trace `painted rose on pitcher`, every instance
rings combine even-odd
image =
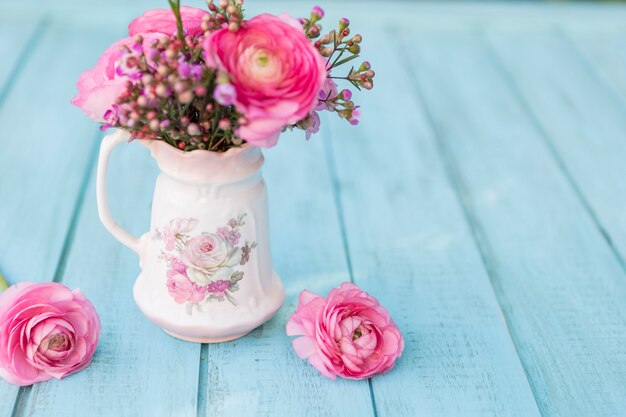
[[[191,268],[188,272],[189,278],[194,282],[201,285],[208,284],[213,277],[229,275],[230,277],[231,268],[240,263],[242,252],[240,248],[232,246],[228,241],[216,234],[208,233],[204,233],[201,235],[193,238],[186,242],[185,249],[183,253],[183,261]]]
[[[198,224],[198,220],[191,218],[178,218],[171,221],[164,227],[162,232],[157,229],[154,234],[153,239],[163,241],[164,247],[160,258],[167,264],[166,289],[176,303],[187,304],[187,310],[191,314],[194,308],[200,311],[203,304],[213,301],[222,301],[227,300],[236,306],[236,299],[231,295],[239,289],[239,282],[244,278],[244,272],[237,270],[237,266],[243,266],[249,261],[251,253],[257,246],[255,242],[239,245],[241,236],[240,230],[245,224],[245,213],[236,218],[230,219],[226,226],[218,228],[215,233],[205,232],[195,236],[188,235]]]

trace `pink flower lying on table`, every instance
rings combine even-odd
[[[299,358],[307,359],[322,375],[334,379],[338,376],[351,379],[365,379],[377,374],[385,373],[392,369],[397,358],[401,356],[404,346],[403,337],[386,309],[379,304],[377,300],[352,283],[343,283],[340,287],[332,290],[326,299],[305,289],[300,295],[298,308],[287,324],[287,334],[291,336],[302,336],[291,341]]]
[[[78,289],[73,291],[64,285],[57,283],[48,283],[40,284],[23,282],[10,287],[0,295],[0,377],[13,384],[25,386],[54,378],[60,379],[80,371],[89,365],[97,346],[101,329],[99,318],[93,305]]]

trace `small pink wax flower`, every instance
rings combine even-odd
[[[101,327],[99,318],[93,305],[78,289],[72,291],[61,283],[45,283],[41,284],[22,282],[11,287],[0,295],[0,377],[13,384],[26,386],[53,378],[61,379],[84,369],[90,364],[98,343]]]
[[[210,65],[213,61],[230,75],[231,82],[236,91],[235,106],[245,117],[246,123],[239,128],[237,133],[239,137],[256,146],[271,147],[276,144],[279,136],[284,127],[302,120],[317,104],[317,96],[327,75],[325,61],[306,36],[300,23],[287,15],[275,16],[268,14],[262,14],[247,21],[245,26],[234,32],[225,28],[211,33],[204,41],[205,58]]]
[[[147,11],[141,16],[132,21],[129,26],[129,34],[131,37],[137,34],[152,33],[156,32],[171,36],[177,32],[176,20],[172,10],[166,9],[154,9]],[[204,32],[201,26],[203,16],[208,14],[207,10],[186,6],[182,6],[180,10],[183,27],[186,34],[194,37],[202,35]]]
[[[377,300],[352,283],[343,283],[340,287],[332,290],[326,298],[305,290],[300,294],[299,305],[287,324],[287,334],[291,336],[302,336],[291,341],[299,358],[306,359],[324,376],[334,379],[338,376],[350,379],[363,379],[390,371],[393,367],[397,358],[401,356],[404,346],[403,337],[386,309],[379,304]]]

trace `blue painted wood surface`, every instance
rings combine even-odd
[[[0,1],[0,250],[0,270],[11,280],[59,281],[82,289],[94,302],[103,320],[103,336],[92,366],[78,375],[20,390],[0,380],[0,417],[35,416],[478,416],[609,417],[626,416],[626,38],[625,6],[385,2],[383,10],[369,2],[326,2],[329,21],[346,14],[365,37],[364,49],[377,70],[377,87],[360,98],[365,118],[357,128],[326,117],[321,133],[308,143],[297,133],[286,134],[277,148],[267,151],[265,175],[269,188],[274,259],[287,291],[285,306],[273,320],[238,341],[211,346],[185,343],[169,337],[145,320],[132,303],[131,288],[138,269],[136,257],[110,237],[98,222],[94,194],[94,160],[101,135],[95,125],[69,104],[79,72],[93,65],[102,49],[123,35],[130,18],[164,2],[111,0],[40,2],[29,0],[20,2]],[[323,294],[347,279],[357,283],[387,306],[406,337],[406,352],[390,374],[363,381],[328,381],[294,355],[283,329],[303,287]],[[135,234],[146,230],[156,167],[145,150],[133,143],[113,154],[109,183],[113,213]],[[313,2],[249,2],[248,11],[305,14]]]

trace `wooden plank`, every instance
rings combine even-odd
[[[374,416],[367,381],[330,380],[323,377],[312,367],[297,357],[291,347],[290,339],[285,333],[286,322],[297,306],[299,292],[303,289],[325,294],[332,288],[350,279],[345,259],[337,217],[333,202],[330,181],[325,166],[322,144],[319,137],[306,142],[300,132],[284,135],[279,146],[266,152],[267,160],[264,173],[268,186],[270,202],[272,246],[276,269],[286,287],[286,304],[272,320],[246,337],[229,343],[208,346],[208,366],[206,386],[206,410],[201,410],[201,416],[297,416],[301,415],[328,416]]]
[[[103,331],[100,343],[92,364],[88,369],[63,381],[52,381],[34,386],[21,413],[32,417],[56,415],[63,416],[82,416],[87,412],[90,416],[195,416],[196,406],[200,346],[175,339],[167,335],[141,315],[132,298],[132,288],[139,271],[137,256],[110,236],[100,224],[95,203],[95,180],[92,175],[80,215],[62,281],[72,288],[79,287],[94,303],[102,321]],[[113,155],[110,164],[109,185],[111,209],[117,219],[137,236],[148,230],[149,224],[151,197],[157,172],[156,165],[145,148],[135,143],[117,150]]]
[[[623,258],[626,258],[626,163],[626,143],[624,139],[626,132],[626,53],[622,46],[626,31],[614,31],[592,32],[571,31],[568,35],[550,38],[545,46],[536,52],[543,55],[554,49],[557,44],[564,65],[579,63],[564,76],[556,77],[553,71],[548,71],[541,77],[537,77],[536,85],[553,82],[555,94],[567,97],[572,104],[568,106],[558,105],[550,109],[550,113],[537,115],[559,149],[566,163],[610,239]],[[548,91],[542,94],[542,103],[554,100]],[[545,117],[554,113],[557,120],[548,124]],[[525,82],[520,75],[514,74],[521,87]],[[528,90],[527,95],[535,97],[539,92]],[[572,91],[565,91],[573,85],[578,87]],[[557,57],[549,56],[552,61]],[[546,106],[542,105],[541,112]]]
[[[367,54],[378,74],[377,86],[371,93],[359,95],[357,101],[363,104],[363,122],[356,128],[333,116],[330,145],[337,173],[337,185],[346,223],[348,245],[356,283],[379,298],[390,311],[405,336],[405,353],[393,371],[372,381],[379,416],[540,416],[539,412],[504,321],[492,288],[455,193],[448,180],[421,105],[417,102],[398,50],[389,47],[395,39],[371,28],[367,41]]]
[[[415,32],[407,38],[413,46],[411,68],[428,108],[450,170],[455,178],[488,266],[496,292],[543,416],[622,416],[626,403],[626,364],[623,347],[626,343],[626,277],[617,259],[568,180],[554,159],[545,142],[479,38],[470,32],[464,35],[429,32],[427,37]],[[562,66],[563,77],[572,67]]]
[[[97,128],[77,111],[70,108],[68,102],[73,90],[73,83],[59,81],[77,78],[82,59],[96,59],[93,49],[102,42],[98,38],[77,40],[40,25],[35,32],[36,20],[29,23],[26,18],[19,18],[1,26],[0,51],[4,57],[0,66],[0,84],[6,82],[6,87],[0,90],[0,135],[3,139],[0,155],[0,193],[3,202],[0,208],[0,247],[0,269],[11,282],[24,281],[43,281],[53,279],[61,256],[84,173],[93,154],[93,136]],[[18,388],[0,380],[0,416],[10,416]],[[3,15],[3,20],[12,16]]]

